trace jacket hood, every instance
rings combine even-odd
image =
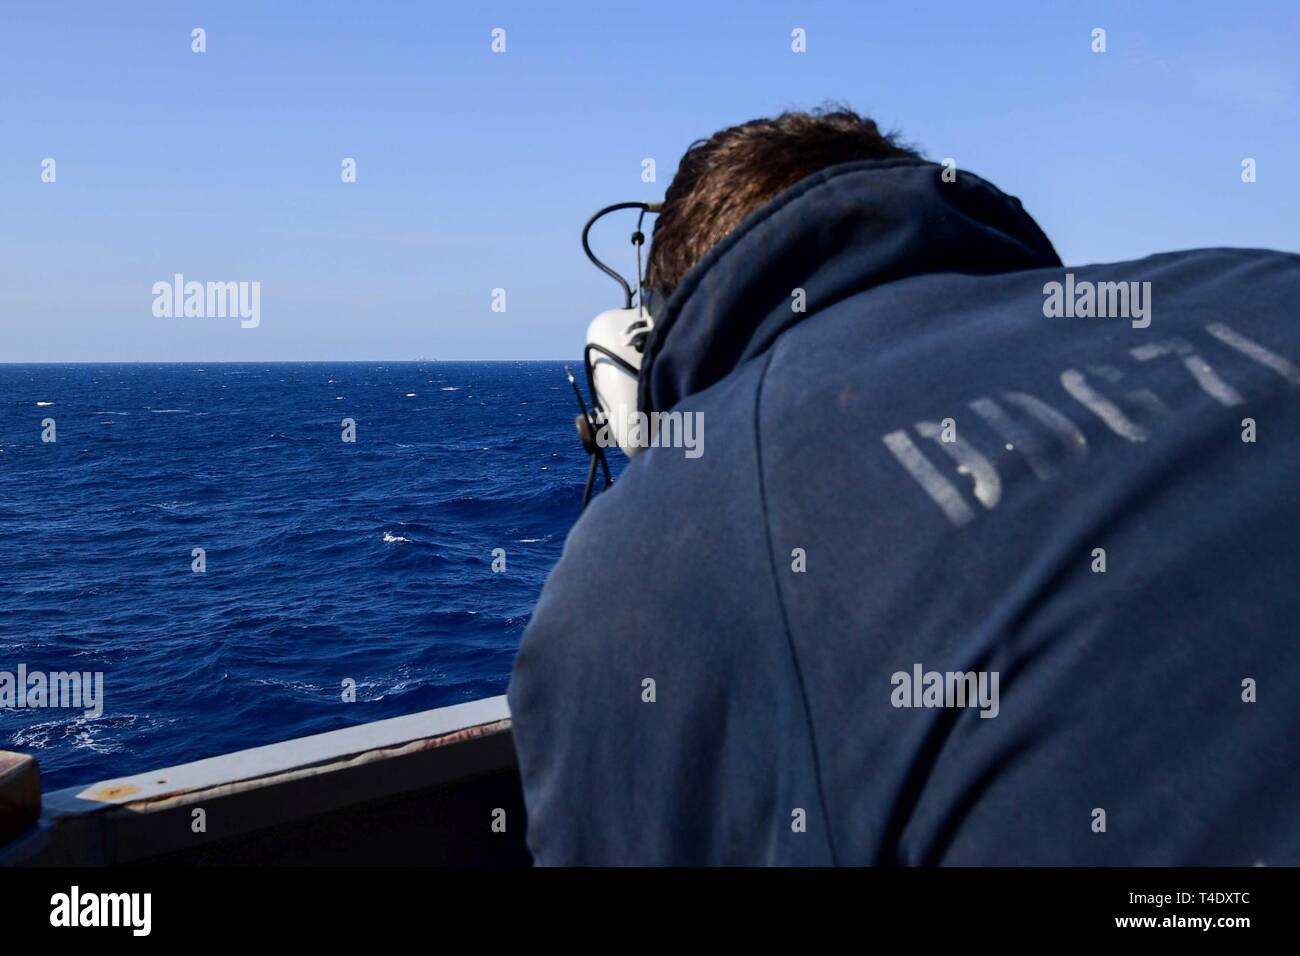
[[[959,171],[952,183],[941,180],[944,167],[918,159],[854,162],[829,168],[796,184],[753,213],[704,256],[658,309],[639,378],[639,405],[643,411],[666,410],[688,396],[714,384],[744,362],[769,350],[781,333],[841,299],[879,285],[925,273],[993,274],[1062,265],[1054,248],[1019,202],[976,175]],[[804,289],[807,312],[792,309],[794,289]]]

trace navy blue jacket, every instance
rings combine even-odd
[[[1205,249],[1067,269],[1019,202],[970,173],[945,183],[942,168],[913,160],[839,165],[801,182],[752,215],[704,258],[660,309],[640,379],[642,410],[703,413],[703,455],[663,447],[642,452],[574,527],[522,642],[509,692],[533,853],[540,864],[1300,864],[1300,259],[1265,250]]]

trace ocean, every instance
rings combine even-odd
[[[45,790],[89,783],[341,727],[504,693],[521,631],[579,509],[587,461],[574,431],[575,401],[558,362],[262,364],[0,365],[0,672],[103,672],[102,712],[11,706],[0,710],[0,747],[37,756]],[[355,442],[344,442],[344,418],[355,421]],[[504,549],[504,570],[493,571],[494,549]],[[344,701],[348,681],[355,683],[355,702]]]

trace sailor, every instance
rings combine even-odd
[[[1300,258],[1270,250],[1209,248],[1069,269],[1070,281],[1143,291],[1143,315],[1121,323],[1047,315],[1043,291],[1068,280],[1054,247],[1019,202],[976,174],[930,163],[863,117],[842,111],[786,114],[722,130],[688,150],[662,205],[647,263],[653,321],[637,378],[639,411],[698,413],[710,433],[706,452],[694,458],[668,447],[642,449],[574,527],[522,641],[509,692],[533,854],[540,864],[1300,864],[1300,655],[1294,652],[1300,605],[1300,378]],[[999,690],[996,708],[944,697],[939,706],[900,706],[893,677],[926,671]]]

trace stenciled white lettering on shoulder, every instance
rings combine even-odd
[[[1068,461],[1081,461],[1089,456],[1089,438],[1076,422],[1037,396],[1023,391],[1000,392],[1001,402],[985,395],[966,402],[984,428],[1001,439],[1003,451],[1020,455],[1038,481],[1052,481]],[[1115,435],[1136,446],[1150,439],[1151,428],[1176,419],[1167,403],[1149,387],[1126,389],[1119,384],[1128,377],[1118,366],[1104,363],[1086,364],[1087,373],[1071,367],[1060,373],[1059,382],[1067,393]],[[957,472],[973,480],[973,493],[986,510],[992,510],[1002,497],[1003,483],[995,460],[987,457],[957,431],[955,419],[946,418],[939,422],[924,420],[914,423],[916,434],[934,441],[957,465]],[[958,487],[916,446],[903,429],[882,436],[886,448],[957,527],[970,523],[977,514]],[[1130,348],[1129,359],[1155,371],[1169,367],[1153,360],[1165,357],[1176,358],[1205,396],[1228,408],[1245,404],[1247,399],[1185,339],[1174,337]],[[1300,387],[1300,366],[1244,336],[1220,321],[1205,325],[1205,331],[1218,342],[1276,374],[1292,387]],[[1098,390],[1102,387],[1123,393],[1113,400]],[[1134,421],[1120,406],[1119,401],[1143,421]],[[1183,389],[1177,394],[1182,400],[1197,393]],[[1245,419],[1249,434],[1253,435],[1254,419]],[[1010,406],[1024,414],[1015,417],[1003,406]],[[1088,376],[1104,384],[1094,387]]]

